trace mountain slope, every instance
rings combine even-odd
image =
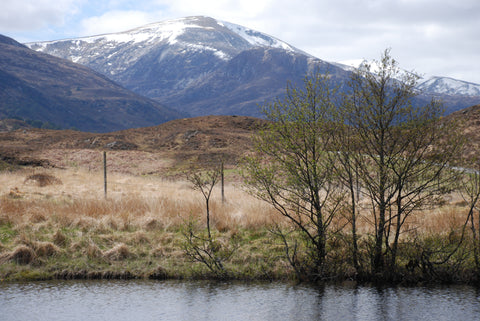
[[[180,117],[178,113],[164,107],[156,102],[137,95],[121,87],[107,78],[83,66],[75,64],[66,60],[36,52],[7,37],[0,36],[0,118],[17,118],[46,123],[63,128],[76,128],[81,130],[102,132],[137,127],[153,125]]]
[[[238,166],[238,162],[252,147],[251,137],[254,131],[265,126],[266,121],[257,118],[236,116],[203,116],[205,117],[177,119],[156,126],[124,130],[110,133],[91,133],[67,130],[28,129],[5,132],[0,131],[0,167],[2,161],[16,165],[38,165],[42,166],[67,167],[71,164],[91,170],[96,166],[101,167],[101,150],[109,150],[109,171],[119,171],[143,175],[159,174],[168,175],[181,172],[193,162],[197,164],[223,161],[229,167]]]
[[[193,116],[213,114],[230,114],[260,116],[257,104],[271,99],[284,92],[288,80],[295,82],[301,81],[306,73],[317,65],[335,75],[347,75],[345,71],[311,56],[271,36],[240,26],[206,17],[190,17],[152,24],[122,33],[49,42],[26,44],[33,49],[68,59],[85,65],[107,76],[139,94],[155,99],[182,112],[186,112]]]

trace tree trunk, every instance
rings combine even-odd
[[[326,255],[326,233],[325,228],[323,224],[323,220],[322,209],[319,207],[316,208],[317,230],[318,240],[316,243],[316,251],[314,260],[315,262],[315,269],[316,277],[323,275],[323,267]]]
[[[358,257],[358,244],[357,240],[356,221],[356,199],[353,184],[351,184],[351,201],[352,203],[351,208],[352,240],[353,249],[352,258],[353,264],[356,271],[358,272],[360,267],[359,268]],[[358,198],[358,193],[357,196]]]
[[[206,221],[207,226],[208,236],[209,240],[211,240],[211,235],[210,224],[210,220],[209,203],[209,198],[206,198],[206,215],[207,223]]]
[[[391,260],[390,264],[391,268],[395,268],[396,264],[396,259],[398,247],[399,238],[401,229],[401,220],[402,210],[401,205],[402,207],[401,192],[401,188],[399,188],[397,202],[397,225],[396,225],[394,241],[392,246],[391,255]]]
[[[376,237],[375,244],[374,252],[373,267],[373,272],[378,273],[383,272],[383,257],[382,248],[383,240],[385,229],[385,222],[386,208],[385,204],[380,204],[379,213],[379,217]]]

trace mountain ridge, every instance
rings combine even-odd
[[[127,88],[141,95],[155,100],[180,112],[190,116],[214,115],[244,115],[258,117],[263,116],[257,106],[283,95],[288,82],[302,85],[305,74],[315,69],[329,73],[335,85],[344,86],[348,79],[351,70],[344,65],[319,59],[272,36],[238,25],[204,16],[195,16],[153,23],[123,32],[55,41],[27,43],[30,48],[80,63],[112,79]],[[448,113],[480,103],[480,96],[460,94],[424,84],[418,98],[418,102],[427,102],[434,98],[444,100],[446,107]]]
[[[472,96],[480,96],[480,84],[444,76],[432,76],[426,79],[420,76],[420,80],[416,87],[419,92],[425,92],[436,95],[440,95],[444,94],[449,95]],[[351,60],[336,62],[336,65],[346,70],[354,70],[360,67],[364,63],[370,64],[374,73],[378,68],[375,61],[370,62],[363,59],[354,59]]]
[[[432,93],[441,94],[453,95],[472,96],[480,96],[480,84],[476,84],[472,82],[469,82],[452,78],[450,77],[434,76],[420,83],[417,87],[420,90],[427,91]]]

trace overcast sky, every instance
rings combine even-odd
[[[204,15],[242,25],[276,37],[323,60],[340,61],[355,59],[378,59],[385,48],[391,48],[391,54],[405,70],[411,70],[426,76],[446,76],[480,84],[480,0],[474,0],[182,0],[1,0],[0,17],[0,33],[22,42],[52,40],[123,31],[153,22],[195,15]]]

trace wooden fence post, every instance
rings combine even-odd
[[[224,186],[224,163],[222,160],[221,165],[221,189],[222,199],[222,203],[226,202],[225,201]]]
[[[104,192],[105,200],[107,197],[107,168],[106,155],[106,151],[104,151],[103,154],[103,160],[104,178]]]

